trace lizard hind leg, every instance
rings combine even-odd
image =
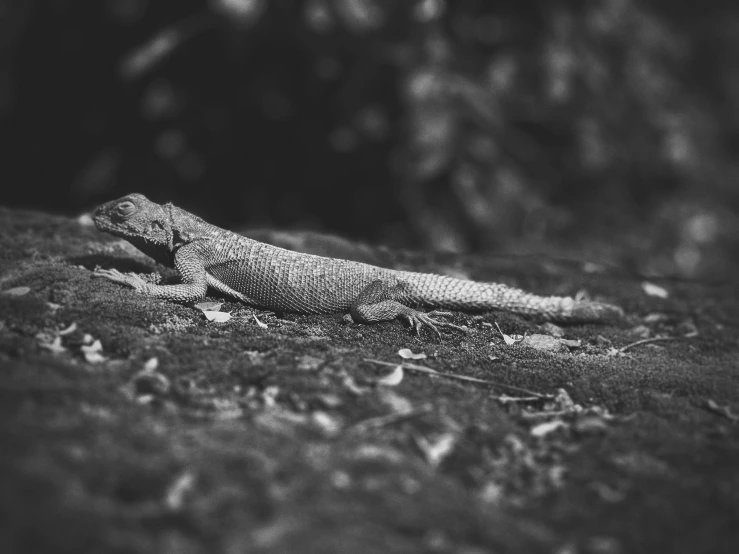
[[[393,285],[381,280],[375,280],[363,290],[350,307],[351,316],[355,322],[367,323],[397,319],[403,319],[407,321],[415,332],[420,335],[420,331],[423,326],[428,327],[441,341],[441,334],[438,327],[454,329],[466,333],[465,329],[450,323],[433,319],[427,314],[408,307],[395,299],[403,295],[404,289],[404,284],[400,283]],[[449,315],[444,312],[437,315]]]

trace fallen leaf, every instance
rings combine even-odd
[[[335,409],[343,405],[343,401],[340,396],[330,393],[316,394],[315,401],[320,404],[327,409]]]
[[[428,358],[425,353],[414,353],[409,349],[405,348],[398,351],[398,355],[405,359],[411,359],[415,360]]]
[[[666,321],[670,318],[666,314],[662,313],[654,312],[643,317],[643,321],[650,324],[662,322]]]
[[[630,329],[630,334],[643,339],[645,338],[649,338],[652,333],[652,329],[645,325],[639,325]]]
[[[647,295],[665,299],[669,298],[669,293],[666,289],[662,287],[646,281],[641,284],[643,290]]]
[[[260,328],[267,329],[268,327],[268,325],[260,321],[254,313],[253,316],[253,317],[255,321]]]
[[[105,362],[107,358],[101,354],[97,352],[93,352],[91,353],[84,353],[85,360],[89,363],[100,363]]]
[[[500,328],[496,321],[495,325],[507,345],[512,345],[523,340],[525,338],[521,335],[508,335],[503,333]]]
[[[404,373],[402,365],[397,365],[393,371],[389,374],[382,378],[377,381],[377,384],[385,386],[395,386],[399,385],[402,381],[404,377]]]
[[[311,419],[314,425],[315,425],[322,431],[324,435],[331,437],[336,435],[341,432],[343,426],[339,419],[323,411],[314,411],[311,415]]]
[[[575,431],[585,434],[590,433],[595,433],[605,431],[608,427],[607,422],[602,418],[596,415],[585,415],[587,416],[580,417],[574,424]]]
[[[378,399],[381,403],[390,408],[393,413],[408,413],[413,411],[413,403],[405,397],[398,394],[390,389],[378,389]]]
[[[195,481],[195,475],[191,472],[187,471],[178,476],[168,489],[165,499],[165,505],[171,510],[176,511],[182,509],[187,496],[190,494],[194,487]]]
[[[532,428],[530,432],[532,436],[539,437],[543,437],[557,430],[558,429],[567,427],[567,425],[564,421],[560,420],[553,420],[555,421],[544,422],[537,425]]]
[[[21,296],[27,294],[31,289],[26,286],[19,286],[21,287],[16,287],[2,291],[2,294],[10,296]]]
[[[540,396],[514,397],[504,394],[493,398],[499,402],[504,405],[512,403],[520,403],[539,402],[542,400]]]
[[[155,397],[167,395],[171,388],[171,381],[164,375],[155,371],[142,370],[132,377],[131,382],[135,396],[151,396]]]
[[[708,409],[725,417],[733,421],[739,421],[739,415],[734,414],[729,406],[721,406],[711,399],[708,399],[706,403]]]
[[[422,437],[416,438],[416,442],[419,448],[422,452],[428,463],[433,467],[438,467],[448,455],[452,453],[457,440],[456,436],[452,433],[444,433],[432,441]]]
[[[57,333],[61,336],[64,336],[73,333],[76,329],[77,331],[77,326],[76,322],[74,322],[71,324],[66,328],[62,330]]]
[[[232,317],[230,313],[217,311],[204,310],[203,313],[206,318],[210,321],[213,321],[221,323],[229,321]]]
[[[86,345],[82,345],[80,348],[85,358],[88,363],[99,363],[105,361],[106,359],[102,354],[103,348],[100,340],[94,340],[92,344]]]
[[[353,395],[358,396],[363,395],[370,391],[371,389],[367,387],[363,387],[357,384],[353,377],[347,374],[342,377],[342,386]]]
[[[54,354],[58,354],[66,351],[67,350],[62,344],[62,340],[60,336],[56,336],[51,343],[47,342],[39,342],[39,346],[45,349],[50,351]]]
[[[581,341],[577,340],[569,340],[541,334],[534,334],[523,337],[521,344],[537,350],[551,352],[566,352],[573,348],[579,348],[581,345]]]
[[[157,357],[153,357],[148,360],[144,363],[143,371],[148,372],[153,372],[158,368],[159,362],[158,358]]]
[[[582,407],[574,402],[568,392],[563,388],[559,388],[556,395],[554,400],[558,410],[562,411],[571,412],[578,412],[582,410]]]
[[[265,408],[269,408],[273,407],[277,405],[276,399],[279,393],[279,387],[275,386],[267,386],[262,392],[261,397]]]

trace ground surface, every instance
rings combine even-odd
[[[468,336],[446,333],[440,344],[429,335],[414,337],[399,322],[349,326],[338,316],[275,315],[212,296],[234,317],[226,323],[210,322],[195,308],[139,296],[131,290],[90,276],[95,265],[147,272],[154,265],[122,243],[73,220],[0,209],[0,473],[0,552],[195,552],[435,552],[672,553],[737,552],[739,540],[739,352],[739,295],[735,286],[655,281],[670,297],[648,295],[641,280],[590,265],[542,259],[421,258],[403,263],[483,280],[499,280],[543,293],[574,294],[580,291],[623,306],[630,317],[614,325],[564,327],[564,338],[582,341],[555,353],[504,341],[494,323],[506,334],[557,334],[559,330],[506,313],[454,314],[452,322],[469,327]],[[428,357],[409,362],[444,373],[495,381],[494,385],[393,369],[404,347]],[[618,354],[617,348],[658,335],[676,340],[642,344]]]

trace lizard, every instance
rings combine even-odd
[[[274,311],[310,314],[349,313],[353,322],[368,323],[398,319],[405,320],[418,335],[424,326],[441,339],[439,327],[466,331],[460,327],[430,316],[448,316],[448,312],[423,312],[420,308],[474,311],[503,310],[562,323],[604,322],[624,314],[616,305],[559,296],[540,296],[503,284],[472,281],[434,274],[388,269],[363,263],[296,252],[259,242],[208,223],[199,217],[169,203],[156,204],[137,192],[100,205],[94,212],[93,221],[98,230],[125,239],[141,251],[163,265],[175,268],[181,280],[180,284],[159,284],[157,278],[146,280],[137,274],[97,268],[94,275],[132,288],[145,295],[185,303],[203,299],[209,287],[249,305]]]

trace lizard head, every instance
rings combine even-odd
[[[163,249],[171,252],[173,236],[169,214],[165,207],[150,201],[143,194],[133,193],[100,206],[94,211],[93,220],[98,230],[126,239],[144,253],[159,252]]]

